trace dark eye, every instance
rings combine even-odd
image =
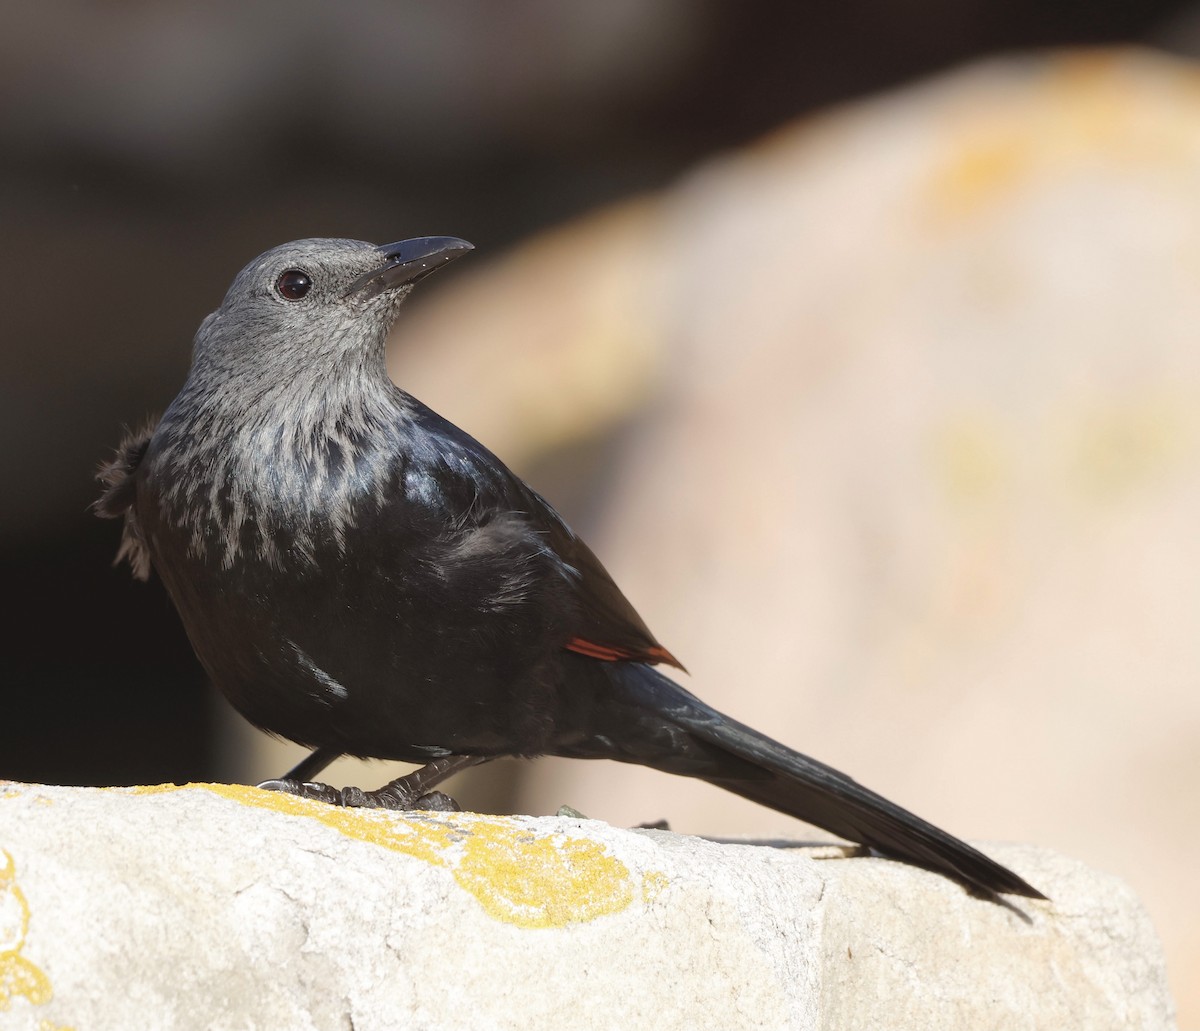
[[[312,286],[312,281],[308,274],[298,269],[290,269],[283,272],[276,282],[276,289],[283,298],[292,301],[300,300],[308,293]]]

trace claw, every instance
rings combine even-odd
[[[345,804],[341,797],[341,792],[327,784],[301,781],[285,778],[265,781],[256,786],[260,789],[280,792],[324,802],[330,804]]]
[[[455,799],[443,792],[435,790],[419,797],[412,807],[417,810],[449,812],[460,812],[461,808]]]
[[[279,791],[344,807],[387,809],[397,811],[427,810],[448,812],[461,811],[457,801],[440,791],[430,790],[438,783],[460,770],[486,762],[490,757],[464,755],[443,757],[374,791],[367,791],[351,786],[338,790],[327,784],[305,781],[290,777],[262,782],[257,786],[264,790]],[[319,748],[291,772],[311,768],[315,774],[338,754]]]

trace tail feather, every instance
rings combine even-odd
[[[1016,874],[973,847],[846,778],[860,798],[837,790],[824,797],[819,789],[798,800],[796,782],[781,778],[767,782],[730,780],[718,777],[704,777],[706,781],[760,804],[824,828],[841,837],[867,845],[881,853],[948,875],[989,895],[1005,893],[1040,899],[1047,897]]]
[[[1007,893],[1033,898],[1046,898],[1023,879],[964,842],[861,785],[845,775],[721,714],[651,667],[638,664],[605,664],[617,696],[610,699],[632,705],[637,738],[653,755],[642,749],[608,757],[638,762],[671,772],[697,777],[746,798],[887,854],[948,875],[988,894]],[[626,707],[623,722],[628,731],[630,710]]]

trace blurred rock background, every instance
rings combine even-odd
[[[0,555],[11,604],[4,625],[0,776],[70,784],[265,777],[280,772],[296,750],[270,751],[209,693],[163,593],[108,568],[118,530],[89,516],[90,472],[128,423],[166,404],[185,375],[191,335],[244,261],[278,241],[315,234],[384,240],[432,232],[466,236],[480,252],[422,288],[397,332],[396,379],[508,458],[586,534],[661,639],[689,665],[697,693],[969,838],[1037,841],[1126,877],[1146,900],[1164,937],[1184,1026],[1200,1026],[1196,797],[1200,786],[1200,421],[1194,401],[1200,388],[1200,70],[1190,62],[1200,21],[1188,4],[1120,1],[1105,5],[869,0],[815,13],[786,3],[635,3],[93,4],[60,0],[12,11],[0,41],[0,217],[5,308],[0,424],[5,440]],[[668,817],[677,830],[802,835],[801,826],[706,787],[622,766],[500,763],[458,790],[467,806],[545,812],[564,802],[616,823]],[[369,785],[393,773],[379,766],[334,773]],[[1126,41],[1141,49],[1034,51]]]

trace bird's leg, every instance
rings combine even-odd
[[[337,789],[327,784],[307,782],[292,777],[264,782],[257,786],[261,789],[279,791],[342,806],[402,810],[459,811],[457,802],[442,792],[431,789],[458,771],[486,762],[491,756],[460,755],[440,758],[403,777],[398,778],[374,791],[365,791],[356,787]],[[323,763],[318,759],[326,750],[319,749],[291,772],[319,772],[337,753],[328,754]]]
[[[263,782],[257,785],[260,789],[283,791],[298,794],[304,794],[291,786],[309,783],[329,765],[341,755],[338,751],[326,748],[317,748],[280,778]],[[328,786],[312,784],[313,787],[325,788]]]
[[[284,775],[283,780],[291,780],[303,782],[310,782],[329,765],[341,755],[335,750],[324,748],[318,748]]]

